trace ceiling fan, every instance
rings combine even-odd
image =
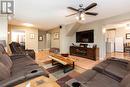
[[[71,10],[76,11],[76,13],[68,15],[69,16],[65,16],[67,17],[75,15],[79,14],[78,15],[77,19],[80,20],[84,20],[84,16],[86,15],[90,15],[94,16],[98,15],[98,13],[92,12],[87,12],[87,11],[96,6],[97,6],[97,3],[93,3],[91,4],[85,8],[83,8],[83,4],[81,4],[79,5],[79,9],[78,9],[71,7],[66,7]]]

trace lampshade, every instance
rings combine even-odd
[[[6,40],[0,40],[0,44],[2,44],[5,48],[6,46]]]

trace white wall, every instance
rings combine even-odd
[[[63,25],[61,30],[60,28],[60,53],[69,53],[69,48],[71,44],[71,43],[75,43],[75,35],[69,36],[67,35],[70,27],[72,26],[70,25],[64,25]]]
[[[54,36],[55,33],[59,33],[58,34],[60,33],[60,29],[61,28],[58,27],[54,28],[46,32],[50,33],[51,37],[51,48],[60,48],[60,39],[59,38],[60,38],[60,34],[58,39],[55,39]]]
[[[126,39],[126,33],[130,33],[130,29],[126,29],[125,27],[119,27],[121,28],[116,28],[116,36],[114,37],[123,37],[124,43],[125,43],[129,42],[130,44],[130,39]]]
[[[6,40],[7,41],[8,37],[7,39],[8,31],[8,23],[7,16],[5,15],[0,15],[0,40]]]

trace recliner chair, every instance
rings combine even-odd
[[[28,55],[35,60],[35,54],[34,50],[28,49],[24,49],[23,46],[22,48],[20,44],[16,42],[11,42],[13,43],[9,44],[12,54],[16,55],[23,54]]]

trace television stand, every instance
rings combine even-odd
[[[93,60],[95,60],[95,61],[99,59],[99,48],[90,48],[82,47],[74,46],[70,46],[70,55],[81,57]]]

